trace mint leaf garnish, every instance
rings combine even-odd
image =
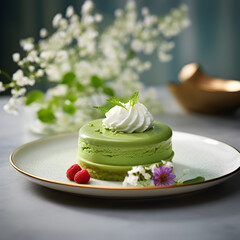
[[[113,107],[117,105],[127,110],[127,109],[124,105],[125,102],[126,104],[129,100],[132,107],[133,106],[138,102],[139,97],[139,93],[137,90],[131,97],[119,99],[118,97],[114,96],[108,99],[107,100],[108,103],[103,106],[97,106],[93,107],[101,111],[105,114],[107,112]],[[104,94],[105,93],[109,95],[114,94],[113,89],[109,88],[104,88],[105,90]]]
[[[184,181],[183,180],[183,184],[187,184],[200,182],[204,182],[205,180],[205,178],[200,176],[198,176],[198,177]]]
[[[106,108],[101,106],[94,106],[94,108],[99,110],[103,112],[104,114],[110,110]]]
[[[117,105],[126,109],[127,110],[126,108],[122,103],[119,98],[115,97],[112,97],[106,100],[114,105]]]
[[[133,106],[138,102],[139,98],[139,91],[136,91],[130,98],[131,106]]]

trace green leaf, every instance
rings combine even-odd
[[[37,90],[32,90],[34,91],[29,92],[27,96],[27,98],[25,102],[26,106],[27,105],[33,104],[32,103],[40,100],[43,99],[44,95],[45,94],[41,91]]]
[[[187,184],[200,182],[204,182],[205,180],[205,178],[200,176],[198,176],[198,177],[184,181],[183,180],[183,184]]]
[[[63,111],[69,114],[73,115],[76,111],[77,109],[75,105],[69,101],[65,101],[63,105]]]
[[[74,102],[78,99],[77,98],[74,94],[69,93],[66,97],[66,99],[72,102]]]
[[[38,119],[44,123],[53,123],[56,119],[55,115],[54,114],[52,109],[48,108],[44,108],[40,109],[37,113]]]
[[[104,87],[103,90],[104,93],[109,96],[114,96],[114,90],[113,89],[108,87]]]
[[[10,75],[6,72],[0,69],[0,75],[1,75],[5,76],[11,83],[13,81]]]
[[[94,108],[99,110],[103,113],[105,114],[105,113],[109,111],[110,110],[106,108],[101,106],[94,106]]]
[[[69,72],[64,75],[61,83],[64,84],[68,85],[72,85],[73,84],[76,77],[75,73],[73,72]]]
[[[93,75],[91,78],[91,85],[96,88],[98,88],[102,86],[103,84],[103,80],[96,75]]]
[[[112,97],[106,100],[114,105],[117,105],[122,107],[126,109],[127,110],[126,108],[122,103],[119,98],[115,97]]]
[[[84,92],[85,88],[82,84],[78,83],[77,83],[76,87],[79,93],[80,92]]]
[[[130,97],[131,105],[132,106],[133,106],[138,102],[139,96],[139,91],[137,91]]]
[[[125,96],[126,97],[121,97],[120,100],[121,102],[127,104],[125,103],[129,102],[130,98]]]

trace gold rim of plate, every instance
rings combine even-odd
[[[61,185],[69,186],[79,188],[90,188],[94,189],[115,190],[142,190],[157,189],[176,188],[189,186],[196,185],[204,184],[220,180],[233,175],[240,171],[240,166],[235,170],[229,173],[219,177],[207,180],[203,182],[184,184],[177,185],[161,186],[139,187],[116,187],[89,185],[91,184],[76,184],[50,180],[48,179],[42,178],[27,172],[19,168],[14,164],[13,159],[14,154],[21,149],[30,144],[47,140],[66,136],[75,134],[79,134],[77,132],[76,133],[72,133],[60,134],[57,135],[44,137],[27,143],[20,146],[14,150],[13,151],[10,155],[9,160],[10,160],[10,164],[18,171],[23,174],[34,179],[40,180],[46,182]],[[240,151],[234,147],[221,141],[217,140],[219,142],[227,145],[231,147],[237,151],[240,155]],[[198,135],[196,136],[204,137],[206,136],[203,136]],[[178,132],[181,133],[185,133],[183,132]],[[189,134],[192,135],[196,135],[194,134]]]

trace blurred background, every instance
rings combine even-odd
[[[173,56],[173,61],[166,63],[159,63],[156,55],[151,56],[152,66],[151,70],[144,73],[141,77],[142,81],[148,86],[158,86],[171,81],[177,82],[179,70],[186,64],[192,62],[196,62],[200,64],[206,73],[217,77],[240,80],[239,56],[240,52],[240,13],[240,1],[238,0],[172,0],[137,0],[136,2],[139,9],[146,5],[151,12],[157,15],[164,15],[172,8],[177,7],[184,2],[189,8],[189,17],[191,22],[190,26],[174,39],[176,46],[171,52]],[[18,40],[29,37],[33,37],[37,40],[39,37],[39,30],[44,27],[51,31],[51,23],[54,16],[58,13],[65,14],[66,6],[73,5],[76,11],[79,13],[83,0],[13,0],[5,0],[0,3],[1,14],[0,15],[0,27],[1,31],[0,44],[0,69],[4,70],[12,75],[17,69],[17,65],[12,61],[12,53],[21,51]],[[126,0],[94,0],[97,9],[104,17],[103,25],[108,25],[114,17],[114,10],[125,6]],[[2,94],[8,94],[3,92]]]

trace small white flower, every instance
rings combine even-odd
[[[149,166],[149,169],[153,172],[156,167],[157,169],[157,164],[153,164]]]
[[[155,48],[155,47],[154,43],[150,42],[146,42],[144,45],[143,50],[144,53],[148,55],[152,54]]]
[[[20,58],[20,54],[18,53],[14,53],[12,56],[14,62],[19,62]]]
[[[158,54],[158,56],[160,60],[160,61],[164,62],[168,62],[172,60],[172,56],[169,54],[164,53],[166,52],[160,51]]]
[[[74,13],[74,9],[73,6],[68,6],[66,10],[66,17],[70,18],[71,17],[72,17]]]
[[[46,68],[47,66],[47,64],[45,63],[41,63],[40,66],[42,68]]]
[[[145,172],[145,171],[144,167],[140,165],[141,166],[137,166],[136,168],[136,172],[138,172],[142,174],[146,173]]]
[[[17,82],[17,81],[21,80],[24,76],[23,71],[19,69],[19,70],[16,71],[13,75],[13,80]]]
[[[123,182],[124,187],[125,186],[129,185],[136,186],[138,185],[138,176],[131,175],[126,177],[125,178]]]
[[[45,60],[48,61],[49,61],[54,58],[55,54],[56,53],[51,50],[46,50],[48,51],[43,51],[40,53],[40,57]]]
[[[35,68],[33,65],[31,65],[28,67],[30,72],[34,72]]]
[[[162,160],[163,165],[167,167],[173,167],[173,163],[169,161],[166,161]]]
[[[49,98],[53,97],[51,96],[56,96],[60,97],[61,96],[65,96],[67,92],[67,88],[66,85],[60,84],[55,87],[51,88],[47,90],[46,95]]]
[[[21,105],[22,104],[24,99],[22,98],[18,98],[12,97],[6,105],[4,105],[3,109],[7,112],[11,114],[17,115],[19,111],[19,109]]]
[[[62,14],[58,13],[58,15],[57,13],[53,19],[52,24],[54,28],[60,27],[59,26],[60,22],[62,18]]]
[[[55,82],[59,82],[61,80],[62,76],[57,66],[52,64],[53,65],[49,65],[46,70],[46,74],[47,74],[49,80]]]
[[[33,86],[35,83],[35,79],[28,79],[28,85]]]
[[[44,75],[44,71],[42,69],[38,69],[36,73],[37,78],[38,77],[42,77]]]
[[[59,26],[62,30],[67,28],[68,24],[67,20],[62,18],[59,23]]]
[[[48,31],[44,28],[43,27],[40,31],[40,36],[41,38],[45,38],[48,34]]]
[[[26,61],[31,62],[37,62],[39,58],[38,59],[37,52],[36,50],[31,50],[33,51],[30,51],[26,58]]]
[[[89,15],[85,16],[82,20],[83,24],[85,25],[89,25],[93,23],[94,21],[94,17]]]
[[[131,47],[134,51],[139,52],[143,49],[143,45],[142,41],[138,40],[139,39],[134,39],[131,43]]]
[[[116,9],[114,13],[115,15],[115,17],[121,17],[123,15],[123,11],[120,9]]]
[[[94,5],[92,1],[91,0],[87,0],[87,2],[86,0],[82,7],[81,11],[83,15],[87,14],[93,9]]]
[[[5,86],[4,88],[3,82],[0,82],[0,92],[5,91]]]
[[[175,47],[175,43],[171,41],[169,42],[161,42],[163,43],[159,46],[159,50],[162,51],[169,51]]]
[[[31,86],[35,84],[35,80],[33,79],[27,78],[29,77],[24,76],[23,71],[19,69],[18,71],[13,74],[13,80],[16,81],[17,85],[20,86],[24,86],[29,85]]]
[[[57,62],[60,62],[67,61],[68,56],[68,52],[66,50],[62,50],[56,53],[56,58]]]
[[[180,10],[184,12],[187,12],[188,10],[188,6],[186,4],[182,4],[180,7]]]
[[[149,14],[149,9],[147,7],[143,7],[141,11],[143,16],[145,16]]]
[[[150,180],[151,179],[151,175],[149,173],[145,173],[143,174],[142,174],[146,180]]]
[[[20,46],[24,49],[22,50],[29,52],[27,51],[31,51],[34,47],[33,40],[32,38],[30,38],[26,39],[20,40]]]
[[[103,16],[100,14],[96,14],[94,17],[95,21],[97,22],[101,22],[103,20]]]
[[[24,64],[24,62],[23,61],[19,61],[18,64],[18,66],[22,67]]]
[[[189,19],[183,19],[182,23],[182,27],[185,28],[189,26],[190,24],[191,26],[191,23]]]
[[[34,47],[35,46],[31,43],[27,43],[23,45],[23,49],[26,51],[31,51]]]
[[[150,61],[147,61],[145,62],[143,68],[144,66],[144,70],[149,70],[150,69],[152,65]]]
[[[70,64],[68,63],[70,62],[64,62],[60,65],[61,71],[62,73],[66,73],[70,71],[72,70],[70,69],[72,69]]]
[[[145,15],[144,22],[144,23],[146,27],[150,27],[157,22],[157,18],[154,16],[147,15],[146,17]]]
[[[13,89],[12,88],[11,93],[13,97],[18,97],[23,96],[26,92],[26,88],[19,88],[21,89],[16,90],[18,89]]]
[[[126,5],[126,9],[129,10],[134,10],[135,6],[136,8],[136,4],[133,0],[129,0]]]
[[[133,168],[129,171],[128,170],[128,174],[137,173],[139,172],[139,166],[133,166],[135,167],[131,167]]]

